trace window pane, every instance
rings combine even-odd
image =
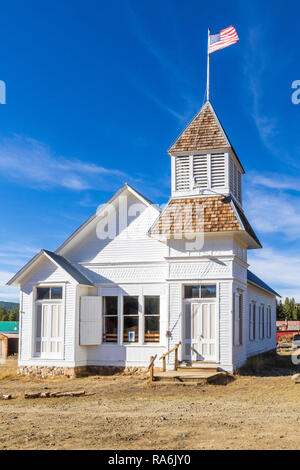
[[[124,296],[123,299],[123,314],[126,315],[138,315],[138,297],[128,296]]]
[[[106,342],[112,342],[116,343],[118,340],[118,318],[117,316],[109,317],[105,316],[104,318],[104,322],[103,341]]]
[[[124,317],[124,330],[123,341],[126,342],[138,342],[138,323],[139,319],[138,316],[126,316],[128,317]]]
[[[118,297],[116,296],[108,296],[104,297],[104,315],[118,315]]]
[[[145,319],[145,334],[144,338],[145,342],[159,342],[159,336],[160,321],[159,316],[146,316]]]
[[[51,290],[51,299],[62,299],[62,287],[52,287]]]
[[[200,287],[199,285],[197,286],[185,286],[184,289],[184,297],[188,299],[189,298],[199,298],[200,296]]]
[[[37,290],[37,298],[38,300],[45,299],[49,299],[50,297],[50,288],[38,287]]]
[[[158,296],[146,296],[144,297],[145,307],[145,315],[159,315],[160,313],[160,297]]]
[[[216,296],[216,285],[202,285],[201,288],[201,297],[204,298],[215,298]]]

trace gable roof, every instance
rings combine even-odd
[[[279,297],[281,297],[279,294],[270,287],[263,281],[253,273],[249,270],[247,270],[247,278],[248,282],[249,282]]]
[[[18,279],[38,261],[42,255],[46,256],[63,269],[75,280],[80,284],[94,287],[94,284],[63,256],[60,254],[60,250],[67,246],[71,241],[100,215],[112,203],[125,191],[128,191],[147,206],[151,206],[154,204],[131,186],[126,183],[102,206],[88,219],[64,241],[54,253],[48,250],[42,250],[36,255],[7,282],[7,285],[18,285]],[[158,212],[160,212],[156,205],[155,206]]]
[[[172,156],[178,152],[201,151],[208,151],[214,149],[228,148],[232,149],[244,173],[242,165],[234,150],[232,145],[218,118],[210,101],[207,101],[196,116],[194,118],[187,126],[168,150],[167,153]]]
[[[123,192],[127,190],[134,195],[141,201],[146,205],[149,206],[153,205],[154,206],[153,202],[144,196],[130,185],[127,183],[125,183],[106,203],[99,207],[97,211],[82,224],[57,248],[55,252],[58,253],[62,250],[80,233],[89,225],[100,215],[105,212],[106,208],[118,198]]]
[[[232,203],[234,210],[236,210],[239,220],[240,218],[240,222],[241,226],[243,226],[245,231],[256,241],[258,245],[262,248],[262,246],[259,240],[249,222],[244,213],[238,204],[231,198]]]
[[[24,275],[29,269],[33,267],[36,262],[43,256],[45,256],[52,261],[58,266],[62,268],[66,272],[77,282],[82,285],[94,287],[94,284],[66,259],[63,257],[51,251],[43,249],[36,255],[20,270],[7,282],[7,285],[14,285],[18,284],[18,279]]]
[[[74,266],[65,258],[62,256],[48,250],[41,250],[43,251],[57,264],[63,269],[74,279],[80,284],[94,287],[94,284],[85,276]]]
[[[237,212],[237,207],[231,197],[220,196],[181,198],[171,199],[163,212],[151,228],[149,232],[150,235],[163,235],[170,236],[182,233],[197,233],[220,232],[245,231],[254,241],[254,247],[262,247],[245,215],[240,209]]]

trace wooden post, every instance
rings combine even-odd
[[[154,369],[154,365],[152,363],[154,358],[153,357],[152,355],[150,358],[150,379],[151,383],[153,381]]]
[[[178,367],[178,349],[179,345],[177,343],[175,351],[175,359],[174,370],[177,371]]]
[[[163,372],[167,371],[166,370],[166,359],[167,358],[163,357]]]

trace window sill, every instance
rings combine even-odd
[[[60,360],[64,360],[64,357],[62,356],[45,357],[41,356],[36,356],[36,355],[31,357],[31,360],[35,360],[39,361],[37,360],[47,361]]]
[[[141,347],[148,347],[148,346],[160,348],[163,347],[165,347],[165,345],[160,343],[142,343],[144,344],[136,343],[113,343],[108,343],[102,342],[101,345],[102,346],[128,347],[132,347],[136,348]]]

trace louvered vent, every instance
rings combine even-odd
[[[232,158],[230,158],[229,163],[230,180],[230,189],[233,193],[234,191],[234,162],[233,164]]]
[[[212,154],[211,157],[211,187],[213,188],[224,187],[225,185],[225,158],[224,154]]]
[[[193,171],[194,185],[195,185],[200,188],[207,188],[208,186],[208,172],[207,155],[197,155],[193,157]]]
[[[242,202],[242,196],[241,179],[241,174],[239,170],[238,172],[238,176],[237,183],[238,181],[237,192],[237,198],[239,202]]]
[[[234,188],[233,193],[236,198],[238,198],[238,173],[239,173],[237,168],[235,164],[234,167]]]
[[[190,181],[189,174],[190,167],[189,162],[189,156],[185,156],[183,157],[176,157],[175,165],[176,175],[176,191],[184,191],[189,190],[189,179]]]

